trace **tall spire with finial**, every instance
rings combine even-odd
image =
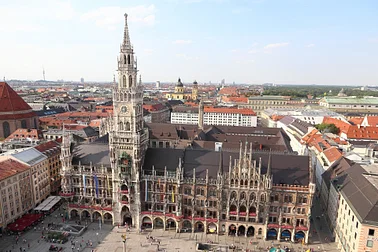
[[[223,152],[221,147],[219,151],[220,152],[219,155],[219,162],[218,175],[223,175],[224,170],[223,167]]]
[[[124,34],[123,45],[130,48],[131,48],[129,33],[128,29],[128,25],[127,20],[128,14],[126,13],[124,14],[125,18]]]
[[[270,176],[271,174],[271,148],[269,151],[268,164],[267,171],[267,175]]]

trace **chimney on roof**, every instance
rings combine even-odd
[[[358,129],[360,129],[361,125],[359,124],[357,124]]]

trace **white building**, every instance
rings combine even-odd
[[[203,114],[203,124],[208,125],[240,126],[251,127],[257,127],[257,117],[253,110],[249,109],[243,109],[220,107],[204,107]],[[182,107],[175,107],[171,114],[171,124],[198,124],[201,111],[197,109],[199,108],[182,106]]]
[[[261,122],[263,126],[270,127],[277,127],[277,122],[281,119],[286,116],[290,116],[294,118],[299,119],[312,125],[316,125],[322,123],[325,117],[330,117],[338,119],[347,122],[347,119],[342,115],[330,110],[324,109],[320,109],[316,110],[312,109],[299,109],[295,110],[282,108],[283,109],[268,109],[264,110],[261,114]]]

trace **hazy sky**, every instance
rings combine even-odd
[[[0,0],[0,77],[4,76],[8,79],[42,79],[42,69],[45,68],[47,80],[76,80],[111,81],[117,66],[116,61],[122,39],[125,12],[129,13],[129,25],[130,35],[138,60],[138,65],[143,81],[176,81],[179,76],[185,82],[191,82],[195,79],[200,82],[218,82],[224,78],[228,84],[234,81],[238,83],[262,83],[266,82],[281,83],[378,85],[378,0],[372,0],[170,0],[150,1],[134,0],[73,0],[69,1],[45,0],[12,0]]]

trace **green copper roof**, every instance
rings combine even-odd
[[[378,97],[365,97],[361,98],[355,97],[337,97],[333,96],[335,97],[323,97],[325,98],[321,99],[330,104],[365,104],[378,105]]]

